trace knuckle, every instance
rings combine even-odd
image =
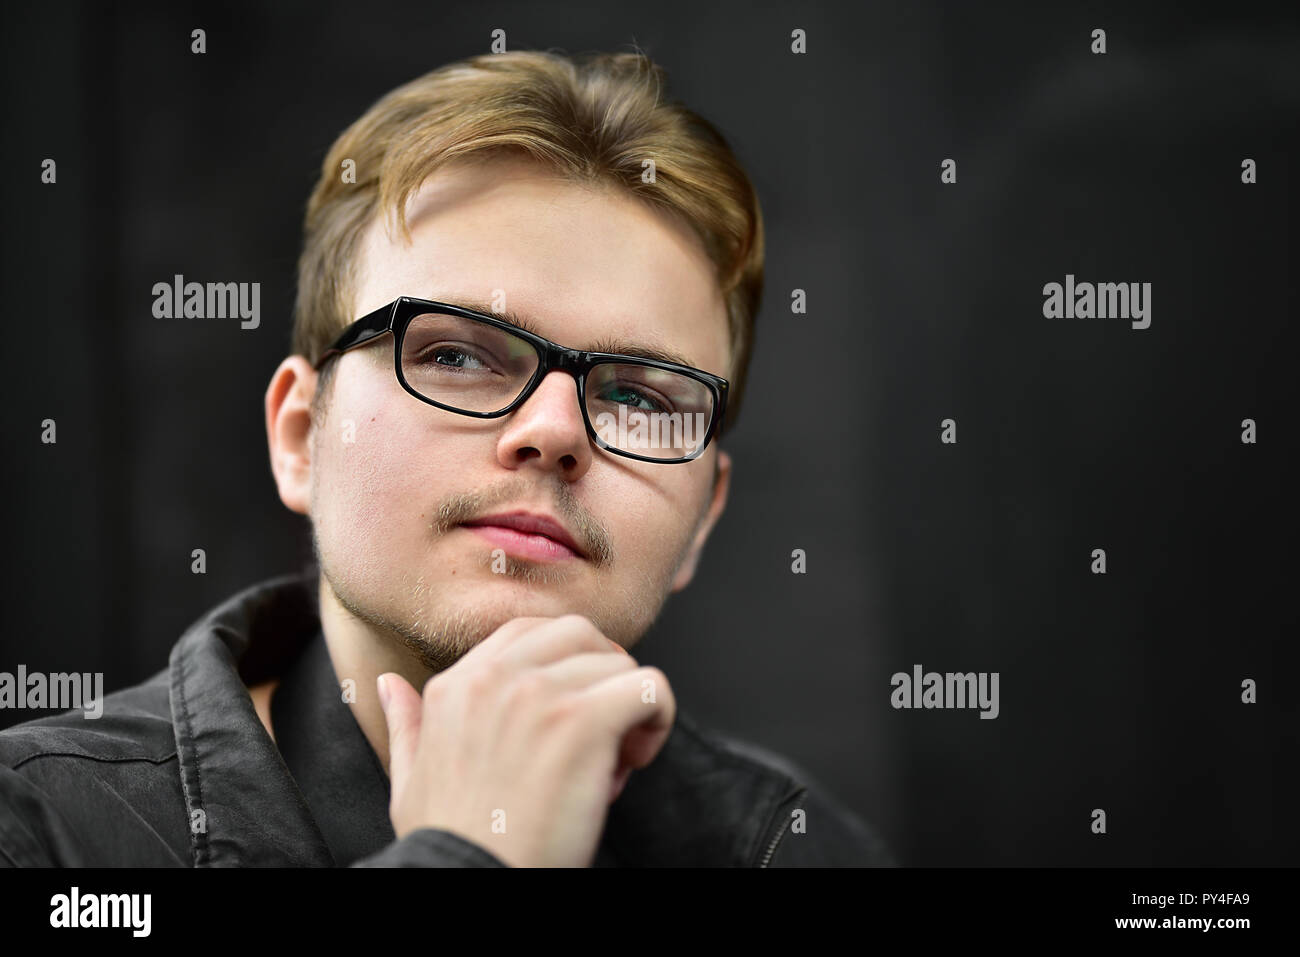
[[[576,613],[569,613],[562,616],[560,620],[564,623],[567,629],[576,634],[587,634],[593,631],[597,630],[593,622],[586,616]]]
[[[612,659],[613,665],[618,671],[623,672],[636,670],[639,666],[635,659],[629,654],[616,655],[606,656]]]
[[[544,727],[552,730],[574,724],[581,715],[583,708],[580,699],[574,695],[563,695],[555,698],[545,708],[542,716]]]
[[[500,684],[500,678],[497,669],[489,664],[474,670],[463,677],[463,688],[470,697],[481,698],[487,695]]]
[[[443,714],[448,707],[450,689],[445,681],[436,681],[431,679],[424,687],[421,697],[421,720],[426,723],[435,716]]]
[[[431,706],[441,699],[445,683],[439,680],[440,676],[434,675],[423,684],[421,696],[424,704],[427,707]]]
[[[544,697],[549,683],[540,670],[533,670],[518,677],[510,683],[506,693],[507,702],[514,707],[533,703]]]
[[[591,619],[583,615],[570,613],[564,616],[567,633],[575,640],[578,647],[604,651],[610,650],[611,641]]]

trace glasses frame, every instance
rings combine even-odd
[[[615,454],[636,460],[664,464],[678,464],[695,460],[722,434],[729,386],[728,380],[696,368],[661,360],[620,354],[570,349],[494,316],[449,303],[410,297],[400,297],[351,323],[316,362],[314,367],[318,372],[329,359],[370,343],[386,333],[393,333],[394,371],[401,386],[416,399],[449,412],[482,419],[499,418],[515,410],[529,398],[546,375],[555,370],[567,372],[574,377],[580,406],[588,434],[598,447]],[[481,322],[529,342],[539,355],[539,364],[532,377],[515,399],[501,410],[485,413],[468,411],[444,404],[419,393],[405,378],[402,368],[402,344],[408,326],[413,319],[430,311]],[[713,409],[704,440],[692,455],[670,459],[647,456],[615,448],[601,439],[590,420],[585,397],[586,377],[594,367],[612,362],[636,365],[683,374],[704,384],[713,395]]]

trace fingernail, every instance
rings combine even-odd
[[[387,672],[378,676],[377,683],[378,693],[382,708],[386,711],[389,703],[389,690],[387,684]]]

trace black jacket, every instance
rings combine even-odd
[[[450,832],[423,828],[397,841],[388,817],[389,781],[340,693],[320,628],[315,577],[293,576],[265,581],[234,596],[197,621],[172,648],[169,667],[139,685],[104,696],[102,716],[93,720],[77,709],[23,723],[0,733],[0,865],[33,866],[502,866],[491,852]],[[634,772],[610,809],[593,866],[742,866],[883,865],[895,863],[875,834],[788,761],[755,746],[701,728],[679,708],[673,731],[650,767]],[[282,679],[272,699],[274,742],[258,718],[246,687],[272,677]]]

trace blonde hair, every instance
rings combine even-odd
[[[764,244],[761,213],[755,189],[722,135],[708,122],[679,103],[663,101],[664,70],[640,52],[566,56],[547,51],[516,51],[479,55],[438,68],[387,93],[341,134],[328,152],[306,209],[303,249],[299,260],[292,349],[313,363],[354,318],[356,270],[361,235],[380,212],[395,213],[404,239],[411,240],[405,214],[408,199],[431,173],[450,160],[473,155],[522,154],[578,183],[621,185],[652,206],[678,216],[698,234],[713,265],[727,309],[731,351],[728,423],[733,422],[740,408],[762,288]],[[356,183],[344,183],[341,173],[345,159],[355,162]],[[654,182],[643,181],[643,160],[654,161]],[[332,363],[324,371],[316,399],[328,388]]]

